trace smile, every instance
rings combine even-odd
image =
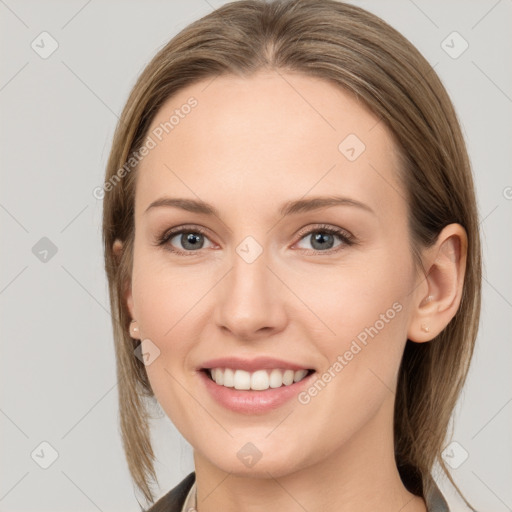
[[[248,390],[263,391],[272,388],[279,388],[283,386],[289,386],[300,381],[314,371],[305,369],[296,370],[275,368],[273,369],[261,369],[251,372],[239,369],[225,368],[215,368],[205,369],[209,377],[218,385],[239,390]]]

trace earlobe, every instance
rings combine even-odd
[[[435,245],[427,250],[427,255],[425,259],[427,274],[421,277],[424,281],[423,286],[418,286],[418,291],[415,298],[415,309],[411,317],[408,333],[408,338],[412,341],[420,343],[432,340],[445,328],[457,312],[461,301],[464,281],[467,252],[467,237],[466,232],[460,224],[450,224],[442,230]]]

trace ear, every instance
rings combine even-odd
[[[420,343],[429,341],[436,337],[448,324],[457,312],[461,301],[466,267],[467,253],[467,235],[465,229],[459,224],[450,224],[441,231],[435,244],[426,250],[422,257],[427,276],[421,276],[421,282],[416,288],[408,332],[408,337],[411,341]]]
[[[134,318],[134,312],[132,292],[131,287],[131,283],[126,285],[126,290],[124,294],[124,300],[125,300],[132,319]],[[121,258],[123,249],[123,243],[120,239],[115,239],[113,246],[113,252],[116,259],[119,262]]]

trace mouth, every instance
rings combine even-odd
[[[212,368],[201,368],[200,371],[206,374],[209,379],[218,385],[227,388],[231,388],[235,390],[256,391],[262,391],[290,386],[303,380],[316,371],[312,369],[300,369],[296,370],[279,368],[266,368],[253,371],[224,367],[214,367]]]
[[[222,407],[238,414],[251,415],[263,415],[279,408],[293,400],[306,386],[310,385],[317,371],[302,363],[289,361],[269,355],[260,355],[251,359],[233,356],[211,359],[203,362],[196,368],[207,394]]]

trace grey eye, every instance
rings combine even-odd
[[[318,230],[318,229],[305,235],[301,240],[310,240],[311,247],[298,247],[305,249],[312,249],[318,251],[328,250],[332,249],[337,246],[335,243],[335,238],[341,239],[340,235],[323,230]],[[340,242],[338,245],[342,244]]]
[[[205,241],[208,240],[206,236],[200,233],[192,231],[184,231],[175,235],[168,241],[172,245],[178,245],[178,248],[187,251],[191,251],[198,250],[204,248]],[[179,244],[172,242],[178,238]],[[179,245],[181,243],[181,248]]]

